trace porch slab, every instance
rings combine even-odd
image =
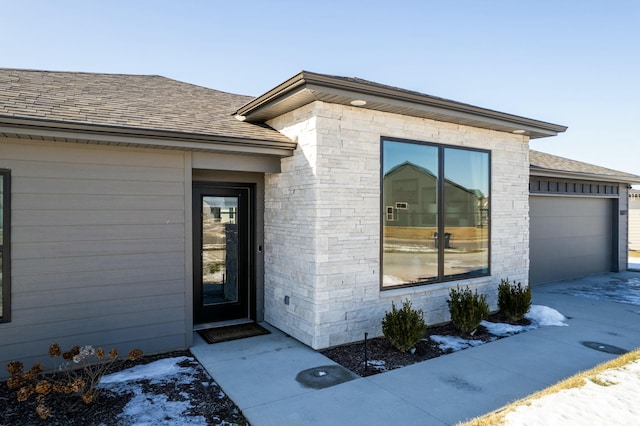
[[[211,345],[198,340],[192,351],[223,389],[240,408],[253,426],[272,425],[332,425],[346,423],[354,425],[393,424],[411,424],[432,425],[455,424],[495,410],[515,400],[529,395],[576,373],[593,367],[618,355],[587,347],[582,342],[598,342],[630,350],[640,347],[640,306],[567,294],[565,290],[577,282],[581,285],[620,278],[640,279],[640,273],[625,272],[621,274],[604,274],[578,281],[553,283],[533,288],[533,303],[550,307],[569,317],[567,326],[548,326],[483,345],[366,378],[360,378],[323,389],[305,387],[296,381],[296,375],[303,370],[336,363],[266,324],[273,334]]]

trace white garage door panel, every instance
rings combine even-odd
[[[612,200],[599,198],[579,198],[541,197],[531,196],[530,201],[530,283],[536,284],[610,271],[612,255]]]
[[[629,250],[640,250],[640,198],[634,198],[629,200]]]

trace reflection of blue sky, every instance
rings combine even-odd
[[[236,197],[232,197],[204,196],[203,199],[203,205],[207,205],[214,208],[237,208],[238,204],[238,201]]]
[[[473,151],[450,148],[445,148],[445,178],[468,189],[476,189],[485,194],[489,194],[489,155],[484,152]],[[385,141],[383,146],[384,170],[385,174],[393,168],[407,161],[430,171],[438,176],[438,148],[434,146],[409,143]]]
[[[438,175],[438,151],[437,147],[410,143],[394,142],[385,141],[383,154],[384,162],[384,174],[393,168],[407,161],[431,171],[434,175]]]
[[[489,193],[489,157],[487,153],[481,152],[447,148],[445,151],[445,179],[455,182],[469,189],[475,189],[480,190],[485,195]]]

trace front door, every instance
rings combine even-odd
[[[251,258],[250,211],[252,191],[250,186],[204,184],[193,184],[194,264],[194,324],[216,322],[250,317]]]

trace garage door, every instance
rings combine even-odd
[[[629,200],[629,250],[640,251],[640,197],[634,197]]]
[[[613,243],[612,238],[612,222],[613,200],[601,198],[575,198],[530,196],[530,284],[536,284],[611,271]]]

